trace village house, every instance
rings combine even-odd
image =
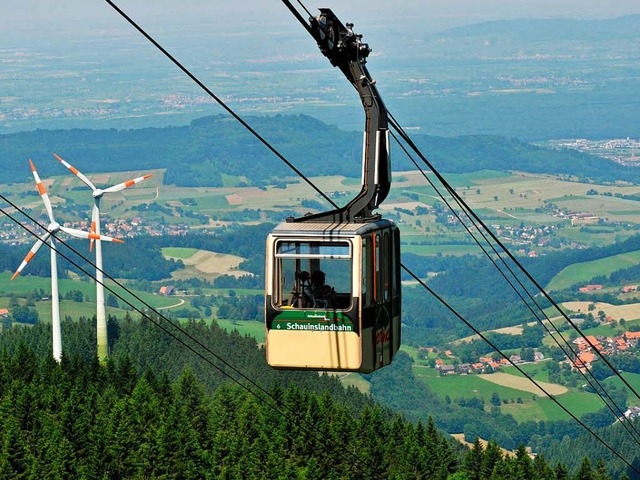
[[[640,340],[640,332],[625,332],[624,336],[606,337],[599,336],[597,337],[591,335],[586,337],[590,342],[580,337],[572,342],[578,346],[580,351],[573,362],[571,367],[583,372],[591,368],[593,362],[598,360],[597,351],[601,355],[609,355],[623,353],[636,346]],[[589,343],[589,342],[595,347],[595,351]]]
[[[599,351],[603,351],[604,349],[598,338],[592,335],[587,335],[585,338],[579,337],[572,342],[577,345],[581,351],[590,350],[592,346]],[[603,339],[604,341],[604,337],[600,337]]]
[[[439,370],[440,371],[440,375],[450,375],[455,373],[455,366],[453,365],[442,365]]]
[[[594,362],[598,361],[601,355],[612,355],[626,352],[640,344],[640,332],[626,332],[622,335],[611,337],[588,335],[584,338],[580,337],[571,342],[578,347],[576,357],[566,358],[565,362],[571,366],[572,370],[576,369],[584,373],[591,368]],[[488,356],[479,356],[478,361],[469,363],[461,363],[456,366],[445,364],[443,359],[439,358],[435,359],[435,367],[441,375],[461,374],[461,375],[485,373],[491,373],[499,370],[501,366],[524,363],[520,355],[514,354],[507,359],[503,358],[495,360]],[[540,362],[546,359],[542,352],[534,351],[534,362]],[[448,358],[456,358],[450,349],[443,352]],[[427,349],[426,346],[419,350]]]
[[[513,363],[515,364],[519,363],[522,363],[522,359],[520,355],[514,355],[516,354],[509,356],[509,360]]]
[[[435,354],[439,353],[439,349],[436,347],[419,347],[418,352],[426,356],[429,354]]]
[[[583,293],[595,291],[600,290],[604,287],[603,286],[599,284],[594,284],[590,285],[587,285],[583,287],[579,288],[579,292],[583,292]]]
[[[473,370],[477,373],[484,373],[485,369],[485,365],[482,363],[474,363],[472,366]]]
[[[598,223],[600,219],[599,217],[588,214],[577,214],[571,218],[571,226],[582,225],[594,225]]]
[[[617,353],[622,351],[626,351],[628,347],[624,337],[620,336],[614,337],[609,337],[604,340],[605,346],[605,350],[611,353]]]
[[[616,339],[615,348],[620,351],[626,351],[628,347],[627,342],[625,342],[625,340],[621,338]]]
[[[458,365],[457,369],[458,373],[463,374],[467,374],[471,372],[471,364],[467,363],[462,363]]]
[[[159,294],[164,296],[168,296],[172,294],[174,290],[174,287],[172,286],[162,286],[159,291]]]
[[[624,337],[627,342],[628,346],[629,346],[633,347],[637,345],[640,340],[640,331],[638,332],[625,332]]]
[[[578,355],[578,360],[577,358],[576,364],[581,363],[585,368],[589,369],[591,368],[591,364],[597,359],[595,354],[594,354],[590,352],[583,352]]]
[[[640,407],[632,406],[624,413],[624,417],[631,420],[638,418],[640,418]]]

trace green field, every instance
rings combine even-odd
[[[601,409],[604,405],[597,395],[574,388],[570,388],[568,392],[564,394],[555,396],[557,400],[570,411],[579,417],[587,413],[591,413]],[[539,398],[536,402],[538,408],[533,408],[527,413],[535,419],[534,412],[542,413],[550,420],[563,420],[570,419],[570,416],[566,413],[552,400],[548,398]],[[543,367],[544,364],[524,364],[519,366],[520,369],[536,381],[543,382],[549,382],[548,373]],[[515,367],[503,367],[503,372],[518,376],[525,377]],[[525,413],[521,411],[521,418],[527,418]]]
[[[370,393],[371,385],[368,381],[363,378],[360,374],[354,373],[349,373],[345,374],[338,374],[341,382],[345,386],[352,386],[356,388],[363,393],[368,394]]]
[[[543,367],[546,362],[534,364],[535,363],[526,363],[518,365],[519,368],[528,375],[537,381],[548,382],[548,371]],[[510,374],[519,376],[523,376],[515,367],[511,366],[502,367],[502,371]]]
[[[230,207],[225,195],[211,195],[204,197],[198,197],[194,199],[197,201],[197,209],[193,210],[200,212],[211,211],[215,211],[229,209]]]
[[[582,330],[585,335],[602,336],[609,337],[624,333],[625,328],[621,327],[620,328],[617,323],[613,324],[614,328],[608,325],[602,325],[588,329]]]
[[[631,373],[623,372],[622,376],[633,388],[636,392],[640,391],[640,374]],[[605,386],[611,386],[615,385],[617,387],[628,391],[628,389],[623,383],[621,379],[616,376],[606,378],[603,382]],[[636,398],[633,393],[629,392],[628,401],[630,406],[640,406],[640,399]]]
[[[447,179],[475,212],[487,222],[503,225],[556,225],[568,222],[540,208],[543,202],[553,201],[579,211],[591,211],[603,218],[609,217],[633,224],[637,220],[625,218],[635,214],[636,203],[604,195],[588,196],[585,192],[599,185],[563,181],[555,176],[486,170],[464,174],[448,174]],[[125,219],[141,214],[133,206],[156,202],[164,209],[174,210],[179,207],[195,214],[221,218],[228,212],[240,212],[246,209],[260,210],[263,220],[279,210],[288,209],[302,213],[307,210],[300,206],[302,199],[319,199],[305,183],[297,179],[286,179],[286,188],[262,188],[242,186],[246,179],[223,174],[223,187],[179,187],[162,184],[163,170],[154,170],[154,177],[127,193],[125,200],[104,198],[105,207],[112,215]],[[462,240],[469,240],[467,234],[459,226],[436,223],[433,212],[419,215],[407,215],[402,209],[414,210],[417,202],[423,206],[443,203],[419,171],[394,172],[394,183],[385,204],[381,205],[381,212],[396,219],[402,231],[404,252],[422,255],[447,255],[480,254],[474,244],[464,245]],[[563,225],[553,234],[565,242],[575,241],[589,245],[609,244],[636,232],[631,228],[618,224],[614,226],[596,225],[598,230],[611,230],[604,233],[581,232],[582,228]],[[73,199],[82,217],[89,218],[91,199],[85,190],[78,187],[77,182],[65,175],[51,177],[50,195],[54,205]],[[341,193],[340,202],[356,194],[361,179],[339,176],[313,177],[314,182],[321,190]],[[151,211],[143,214],[145,221],[155,222],[161,220],[167,224],[185,223],[193,227],[201,226],[201,221],[175,212],[175,215]],[[89,177],[101,184],[120,181],[140,172],[99,173]],[[18,193],[34,190],[31,182],[6,186],[7,191]],[[636,193],[631,186],[606,186],[607,191],[623,194]],[[21,204],[41,208],[36,196],[22,198]],[[62,220],[71,219],[68,212],[60,212]],[[438,245],[419,245],[426,240]],[[188,198],[195,202],[182,202]],[[157,195],[161,184],[161,196]]]
[[[216,319],[215,322],[221,327],[228,331],[237,330],[242,335],[248,335],[256,339],[257,343],[265,343],[265,327],[262,322],[252,321],[241,321],[243,320],[236,321],[221,319]]]
[[[559,230],[556,234],[561,239],[590,245],[596,247],[608,245],[615,242],[617,238],[625,239],[633,234],[632,232],[617,232],[613,231],[609,232],[594,232],[584,231],[578,226]]]
[[[242,183],[249,183],[245,176],[238,176],[222,173],[221,176],[223,186],[228,187],[235,187]]]
[[[60,300],[60,315],[63,319],[68,317],[73,320],[77,320],[82,317],[87,318],[93,318],[96,314],[96,304],[92,302],[76,302],[69,300]],[[38,301],[35,306],[39,316],[39,321],[43,323],[51,323],[52,318],[51,305],[51,301]],[[125,311],[119,308],[107,307],[107,314],[121,317],[125,315]]]
[[[408,354],[415,361],[417,360],[418,350],[417,348],[405,345],[400,345],[400,350]]]
[[[96,288],[94,282],[68,279],[60,279],[58,283],[60,295],[64,297],[68,291],[81,291],[88,301],[82,302],[75,302],[63,299],[60,303],[60,314],[62,318],[68,316],[74,319],[81,317],[93,317],[96,312]],[[3,272],[0,276],[0,305],[7,307],[10,294],[21,294],[41,289],[49,296],[51,291],[51,282],[49,278],[30,276],[20,276],[10,282],[11,273]],[[146,304],[154,308],[165,307],[176,303],[177,299],[134,290],[129,294],[110,281],[106,281],[105,298],[112,292],[108,289],[111,288],[116,296],[120,296],[131,303],[135,308],[147,309]],[[38,300],[35,305],[42,322],[51,322],[51,305],[50,300]],[[125,310],[107,307],[107,313],[122,314]],[[123,307],[127,304],[118,297],[119,307]]]
[[[453,400],[457,398],[471,398],[473,397],[482,398],[488,405],[494,392],[498,393],[501,399],[513,400],[515,401],[519,398],[531,397],[531,393],[526,392],[516,389],[502,386],[487,381],[477,375],[452,375],[440,376],[438,372],[434,368],[423,366],[414,366],[414,372],[417,377],[423,379],[433,391],[443,398],[448,395]]]
[[[536,421],[541,420],[555,421],[560,420],[569,420],[572,418],[567,413],[552,400],[548,398],[538,398],[534,401],[530,395],[522,405],[516,404],[510,404],[501,406],[501,412],[505,414],[512,414],[517,421],[522,422],[532,420]],[[592,413],[602,408],[604,404],[595,394],[579,391],[571,388],[569,392],[555,397],[557,401],[578,418],[588,413]]]
[[[636,265],[640,262],[640,251],[634,251],[597,260],[570,265],[558,273],[549,283],[546,288],[547,291],[558,290],[563,290],[572,286],[571,285],[588,283],[594,277],[600,275],[608,275],[618,270]]]
[[[510,414],[519,422],[534,420],[562,420],[571,418],[551,399],[538,396],[529,392],[492,383],[476,375],[456,375],[440,376],[435,369],[423,366],[414,366],[414,373],[428,385],[430,389],[444,399],[447,395],[453,400],[457,398],[483,398],[487,410],[491,405],[490,401],[494,392],[498,394],[503,402],[500,406],[501,413]],[[564,406],[578,417],[599,410],[603,405],[600,399],[594,394],[570,388],[569,392],[554,397]],[[546,375],[541,372],[533,377],[536,381],[546,381]],[[513,373],[516,369],[505,369],[505,372]],[[527,369],[535,369],[536,365],[531,365]]]
[[[161,249],[163,256],[167,257],[178,258],[184,260],[189,258],[195,254],[199,250],[194,248],[176,247],[165,247]]]
[[[505,182],[512,177],[512,174],[505,172],[493,170],[480,170],[475,172],[458,174],[456,173],[450,173],[445,176],[446,181],[455,188],[478,185],[485,181],[489,180],[500,179],[500,182]]]
[[[50,278],[39,277],[28,275],[21,275],[17,277],[12,281],[10,279],[12,274],[8,272],[4,272],[0,274],[0,296],[12,294],[29,292],[41,289],[47,292],[51,293],[51,282]],[[59,279],[58,283],[60,295],[64,296],[68,291],[75,290],[79,290],[86,296],[92,300],[95,300],[95,283],[91,283],[87,281],[82,281],[67,279]]]

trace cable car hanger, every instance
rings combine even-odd
[[[357,91],[360,96],[366,116],[363,144],[362,187],[358,195],[346,205],[327,212],[307,215],[299,218],[288,218],[287,222],[303,222],[332,221],[336,223],[367,222],[379,220],[381,216],[373,213],[388,195],[391,184],[391,173],[389,155],[388,118],[386,108],[366,67],[366,60],[371,50],[367,44],[362,42],[362,35],[354,33],[352,23],[343,24],[329,8],[320,8],[320,15],[316,17],[310,16],[308,23],[288,0],[282,0],[300,22],[316,41],[321,51],[329,60],[334,67],[338,67]]]
[[[308,23],[288,0],[282,0],[316,41],[322,54],[328,58],[332,65],[339,68],[359,94],[365,113],[365,127],[363,135],[362,178],[360,192],[343,207],[334,206],[333,210],[288,219],[271,231],[266,240],[265,291],[266,362],[275,368],[370,372],[390,364],[400,347],[401,331],[400,233],[394,222],[374,212],[387,197],[391,186],[389,147],[388,113],[366,66],[366,60],[371,50],[353,30],[353,24],[343,24],[330,9],[321,8],[317,18],[310,14]],[[324,284],[326,273],[331,280]]]

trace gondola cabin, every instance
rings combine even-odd
[[[284,1],[317,42],[322,53],[346,76],[360,96],[365,113],[363,145],[361,190],[347,205],[328,211],[288,219],[269,234],[266,244],[265,298],[266,352],[268,364],[275,368],[370,372],[389,364],[400,347],[401,305],[399,229],[392,222],[384,219],[375,211],[387,196],[391,185],[388,120],[385,106],[365,65],[370,49],[352,29],[352,24],[343,25],[330,9],[320,9],[320,15],[306,21],[290,2]]]
[[[272,367],[281,368],[369,372],[389,364],[400,346],[400,248],[399,231],[393,222],[381,219],[370,223],[330,223],[326,222],[282,223],[268,236],[266,247],[266,285],[265,307],[267,363]]]

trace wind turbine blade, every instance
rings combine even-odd
[[[152,174],[148,174],[141,177],[136,178],[116,185],[108,188],[103,191],[106,193],[112,193],[117,192],[123,190],[143,181],[144,180],[149,178],[153,176]]]
[[[66,227],[61,226],[60,229],[66,233],[75,237],[80,238],[90,239],[111,242],[124,243],[124,241],[119,239],[94,233]]]
[[[52,207],[51,203],[45,188],[39,176],[31,159],[29,159],[30,166],[34,177],[36,182],[36,186],[45,206],[48,215],[51,223],[55,222],[53,214]]]
[[[13,281],[21,272],[32,259],[43,244],[49,237],[50,233],[46,232],[43,236],[39,238],[30,250],[16,271],[11,278]]]
[[[53,156],[68,169],[84,183],[94,191],[97,189],[91,181],[87,177],[74,167],[64,160],[61,157],[54,153]]]
[[[96,204],[95,202],[92,210],[91,229],[91,233],[98,233],[99,212],[99,206],[98,208],[97,198],[96,200]],[[94,239],[90,239],[90,251],[94,250],[93,249],[94,243]]]

